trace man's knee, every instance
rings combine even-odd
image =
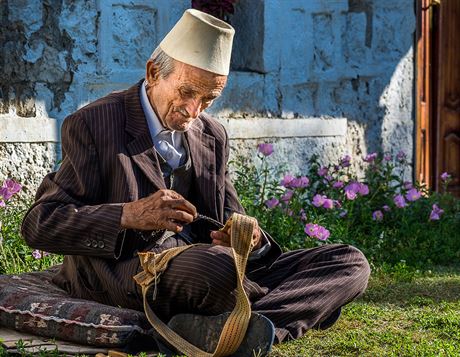
[[[236,276],[234,264],[230,249],[225,247],[217,246],[199,246],[188,249],[171,261],[168,268],[160,279],[160,290],[170,301],[174,301],[181,305],[186,305],[186,310],[191,310],[223,309],[232,304],[232,293],[236,287]]]

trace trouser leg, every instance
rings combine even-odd
[[[345,245],[324,245],[320,247],[308,250],[298,250],[283,254],[268,271],[250,273],[249,278],[264,287],[268,287],[269,292],[252,304],[252,309],[266,316],[275,324],[277,342],[300,337],[309,329],[319,324],[340,307],[346,304],[362,293],[366,288],[370,270],[367,260],[361,252],[355,248]]]
[[[234,309],[236,298],[236,274],[233,257],[229,248],[220,246],[196,246],[185,251],[170,261],[168,268],[160,277],[155,297],[151,305],[153,309],[163,321],[167,321],[173,316],[180,313],[194,313],[206,315],[217,315]],[[245,278],[244,284],[245,290],[251,301],[263,296],[269,290],[261,287]]]

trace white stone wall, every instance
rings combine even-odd
[[[395,153],[403,149],[412,161],[414,120],[414,45],[415,17],[413,0],[239,0],[231,22],[237,29],[230,77],[223,96],[209,111],[228,127],[233,151],[252,156],[257,143],[268,141],[276,144],[275,162],[288,164],[290,170],[300,172],[306,167],[308,158],[316,153],[327,162],[348,154],[360,157],[377,150]],[[0,58],[0,180],[9,177],[17,178],[33,192],[45,173],[53,169],[59,157],[59,125],[66,116],[87,103],[114,90],[127,88],[143,76],[145,60],[191,2],[186,0],[51,0],[44,2],[33,0],[14,0],[0,3],[3,54]]]

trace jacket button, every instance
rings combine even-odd
[[[96,240],[92,240],[92,246],[93,248],[97,248],[98,246],[98,242]]]
[[[98,247],[101,249],[105,247],[104,241],[98,241]]]

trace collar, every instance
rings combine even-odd
[[[146,83],[145,79],[143,83],[140,87],[140,99],[141,103],[147,122],[152,139],[154,138],[163,131],[167,131],[171,132],[174,137],[175,131],[171,131],[165,128],[161,123],[151,105],[148,98],[146,91]]]

